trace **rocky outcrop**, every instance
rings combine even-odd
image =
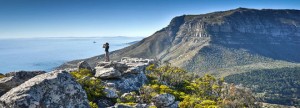
[[[86,93],[85,92],[79,84],[75,81],[70,74],[64,71],[55,71],[43,74],[34,77],[22,84],[12,89],[0,97],[0,108],[58,108],[62,107],[67,108],[75,107],[76,108],[89,108],[89,106]]]
[[[6,73],[4,78],[1,78],[0,81],[0,96],[1,96],[8,91],[13,88],[23,83],[33,77],[37,75],[45,73],[45,71],[20,71],[18,72],[14,72]]]
[[[131,91],[135,91],[139,90],[139,88],[145,84],[148,80],[145,74],[144,73],[140,73],[140,74],[123,75],[120,79],[104,80],[102,80],[106,83],[113,83],[115,84],[115,88],[122,93],[131,92]]]
[[[159,108],[178,108],[175,106],[178,106],[178,102],[175,102],[175,97],[173,95],[167,93],[156,95],[155,98],[154,96],[152,100],[155,106]]]
[[[120,71],[112,67],[107,68],[101,67],[97,67],[95,68],[96,70],[95,78],[96,77],[104,79],[116,78],[120,78],[122,74],[121,73]]]
[[[80,69],[87,69],[91,71],[93,71],[90,65],[85,61],[80,61],[78,64],[77,68]]]
[[[148,59],[132,58],[124,57],[118,63],[117,61],[111,62],[99,62],[95,69],[96,70],[95,77],[101,78],[104,83],[109,87],[115,89],[121,93],[124,93],[138,90],[141,86],[147,82],[147,78],[145,74],[145,68],[150,64],[154,62],[154,60],[152,59]]]

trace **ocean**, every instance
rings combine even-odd
[[[135,42],[143,39],[143,37],[123,37],[79,37],[73,38],[75,37],[57,38],[31,38],[9,39],[0,39],[0,73],[4,73],[23,70],[29,71],[36,70],[41,70],[50,71],[64,63],[71,60],[80,59],[86,58],[102,54],[104,54],[104,48],[102,48],[103,43],[109,42],[110,46],[110,52],[119,49],[129,46],[133,42]]]

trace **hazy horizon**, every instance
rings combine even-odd
[[[137,37],[144,38],[148,36],[58,36],[50,37],[52,36],[47,37],[41,36],[38,36],[34,37],[0,37],[0,39],[27,39],[42,38],[107,38],[122,37],[135,38],[139,38]]]
[[[116,0],[91,0],[87,1],[81,0],[21,0],[2,0],[0,3],[0,38],[17,38],[40,37],[84,37],[119,36],[141,36],[146,37],[167,26],[173,17],[188,14],[203,14],[216,11],[221,11],[233,9],[240,7],[260,9],[300,9],[299,5],[300,1],[294,0],[277,1],[267,0],[228,0],[224,1],[216,0],[191,0],[187,1],[183,0],[130,0],[126,1]]]

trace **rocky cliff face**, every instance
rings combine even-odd
[[[225,69],[240,66],[241,68],[258,63],[268,63],[280,61],[280,63],[294,65],[300,62],[300,50],[295,50],[300,48],[300,10],[278,10],[264,9],[260,10],[254,9],[239,8],[233,10],[217,12],[199,15],[186,15],[175,17],[166,28],[161,29],[152,35],[135,44],[123,49],[115,51],[111,54],[111,59],[118,59],[124,56],[132,57],[153,58],[160,60],[163,62],[169,62],[176,66],[182,67],[188,70],[200,73]],[[87,61],[93,66],[95,66],[95,61],[102,59],[103,55],[87,59]],[[75,65],[78,61],[73,61],[63,65],[60,68],[76,66]]]

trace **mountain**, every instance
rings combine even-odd
[[[200,74],[209,73],[222,76],[226,76],[231,74],[245,72],[250,70],[280,68],[285,67],[298,67],[300,60],[300,31],[300,10],[282,9],[262,9],[260,10],[256,9],[239,8],[231,10],[210,13],[197,15],[184,15],[173,18],[168,26],[156,32],[152,35],[146,38],[141,41],[130,46],[116,51],[111,52],[111,59],[118,60],[122,57],[129,57],[152,58],[159,60],[163,63],[167,62],[172,64],[172,65],[181,67],[191,72],[196,72]],[[97,61],[103,60],[103,55],[101,55],[86,59],[89,64],[95,66]],[[58,68],[74,67],[79,60],[76,60],[66,63]]]

